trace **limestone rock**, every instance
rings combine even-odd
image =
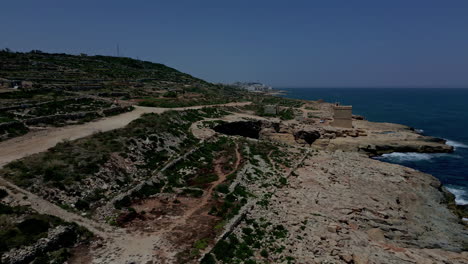
[[[372,228],[367,231],[367,233],[370,239],[377,242],[384,242],[385,240],[385,238],[384,234],[382,230],[378,228]]]

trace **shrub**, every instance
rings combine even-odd
[[[8,196],[8,192],[6,190],[2,189],[0,189],[0,199],[2,199]]]
[[[280,111],[279,116],[282,120],[290,120],[294,119],[294,113],[293,109],[290,108]]]
[[[121,209],[125,207],[129,207],[130,206],[132,202],[130,197],[128,196],[124,196],[122,199],[114,202],[114,205],[116,209]]]
[[[81,199],[79,200],[75,203],[75,208],[79,210],[89,210],[90,208],[90,203],[87,201]]]
[[[214,258],[211,254],[206,254],[201,261],[201,264],[216,264],[216,262]]]
[[[35,218],[30,218],[26,219],[18,224],[17,225],[18,228],[22,233],[30,235],[36,235],[45,232],[49,229],[50,225],[49,224],[45,219],[37,218],[33,217]]]
[[[175,98],[177,97],[177,93],[174,91],[170,91],[165,93],[164,92],[163,97],[170,98]]]
[[[208,240],[206,239],[201,239],[196,241],[195,240],[194,247],[195,248],[201,250],[205,249],[208,245]]]
[[[13,208],[9,206],[2,203],[0,203],[0,215],[5,214],[12,214],[14,212]]]
[[[225,183],[222,183],[217,186],[216,187],[216,191],[226,194],[229,193],[229,185]]]

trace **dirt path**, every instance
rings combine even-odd
[[[227,176],[235,172],[240,165],[241,160],[241,156],[236,143],[236,160],[233,170],[227,173],[223,173],[221,167],[221,163],[215,163],[215,171],[219,177],[205,192],[202,198],[198,201],[197,205],[184,212],[183,215],[173,220],[171,224],[155,232],[149,233],[140,233],[136,232],[113,235],[111,239],[106,240],[103,246],[94,250],[91,254],[94,256],[93,263],[173,263],[177,250],[171,242],[169,238],[175,230],[190,223],[197,215],[210,201],[215,187],[219,184],[226,180]]]
[[[145,235],[141,234],[128,234],[122,229],[113,228],[65,210],[30,192],[11,183],[0,176],[0,186],[4,186],[15,200],[23,204],[29,204],[32,208],[40,213],[56,216],[66,221],[73,222],[88,229],[96,235],[104,239],[104,246],[94,251],[94,263],[127,263],[131,259],[145,263],[153,258],[154,247],[165,248],[170,248],[167,241],[160,236],[169,232],[178,226],[186,224],[187,220],[208,203],[215,186],[226,179],[231,172],[227,174],[220,173],[219,178],[208,190],[198,206],[190,209],[184,216],[173,223],[169,228],[162,230],[156,234]],[[205,107],[228,106],[244,106],[251,102],[243,102],[220,105],[199,106],[179,108],[168,108],[136,107],[133,111],[114,116],[101,119],[80,125],[75,125],[59,128],[53,128],[29,133],[23,136],[0,142],[0,168],[10,162],[24,157],[33,154],[45,151],[63,140],[73,140],[91,135],[98,132],[122,128],[145,113],[161,113],[172,110],[179,111],[191,109],[200,109]],[[240,161],[240,155],[236,145],[236,153],[237,159],[233,172],[238,168]]]
[[[241,102],[237,103],[231,103],[220,105],[199,106],[179,108],[167,108],[145,107],[136,106],[135,110],[118,115],[104,118],[91,122],[79,125],[74,125],[57,128],[51,128],[44,130],[29,133],[23,136],[0,142],[0,168],[12,161],[37,153],[42,152],[65,140],[73,140],[91,135],[98,132],[103,132],[124,127],[134,120],[138,118],[143,114],[148,113],[161,113],[172,110],[181,111],[191,109],[200,109],[205,107],[228,106],[241,106],[250,104],[250,102]]]
[[[186,213],[170,230],[173,230],[176,226],[181,224],[185,224],[189,218],[193,216],[197,211],[205,207],[209,202],[212,196],[214,188],[226,180],[227,176],[237,171],[240,164],[241,158],[240,151],[239,153],[237,142],[235,147],[236,157],[236,161],[233,170],[227,173],[223,173],[222,168],[222,163],[215,162],[215,166],[214,168],[215,172],[218,176],[218,180],[212,182],[210,187],[206,191],[204,195],[199,202],[198,205],[190,209]]]
[[[52,215],[60,218],[66,221],[75,223],[86,228],[93,233],[98,236],[102,238],[110,238],[110,233],[117,232],[117,230],[110,227],[110,226],[96,222],[90,219],[86,218],[65,210],[61,208],[56,205],[49,202],[36,195],[13,184],[1,178],[0,179],[0,186],[4,186],[8,191],[10,196],[23,205],[29,205],[35,210],[39,213],[44,214]]]

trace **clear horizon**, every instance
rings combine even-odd
[[[21,0],[2,4],[5,11],[0,18],[0,49],[7,48],[22,52],[36,49],[48,52],[115,56],[119,45],[120,55],[164,64],[211,82],[231,83],[237,81],[258,81],[275,87],[326,88],[468,88],[468,2],[459,0],[447,2],[427,0],[381,2],[368,0],[353,1],[335,0],[318,3],[307,1],[237,1],[233,3],[221,3],[217,1],[181,1],[169,2],[157,1],[149,3],[141,1],[82,1],[78,2]]]

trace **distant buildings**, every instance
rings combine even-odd
[[[253,82],[236,82],[231,85],[233,86],[250,91],[255,92],[264,92],[271,91],[272,89],[272,87],[261,83]]]

